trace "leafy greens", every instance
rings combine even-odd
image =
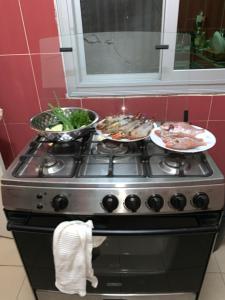
[[[58,119],[59,123],[63,125],[63,131],[69,131],[75,129],[77,129],[81,127],[89,124],[92,122],[87,111],[83,110],[78,110],[80,109],[71,112],[71,114],[67,115],[65,114],[64,110],[60,107],[59,106],[55,107],[50,104],[49,105],[50,109],[51,107],[52,112],[57,119]]]

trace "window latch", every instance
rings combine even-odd
[[[169,49],[169,45],[156,45],[155,48],[157,50],[162,50]]]
[[[61,47],[59,48],[60,52],[72,52],[73,50],[73,48],[71,47]]]

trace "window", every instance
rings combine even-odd
[[[69,97],[88,95],[118,95],[168,93],[186,93],[201,92],[208,93],[225,91],[225,0],[203,0],[199,1],[193,0],[55,0],[61,45],[63,52],[63,57],[68,94]]]

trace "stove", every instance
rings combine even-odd
[[[125,143],[108,140],[100,141],[99,136],[92,132],[81,139],[67,143],[49,143],[44,137],[36,137],[18,157],[4,175],[2,182],[3,201],[5,209],[28,210],[33,212],[50,213],[109,214],[137,214],[176,213],[217,210],[223,209],[224,201],[224,181],[223,176],[208,153],[182,154],[168,151],[157,146],[149,140]],[[18,204],[18,196],[21,200]]]
[[[122,143],[109,140],[101,141],[94,131],[80,139],[67,143],[51,143],[42,137],[37,137],[23,150],[4,174],[2,180],[2,198],[8,222],[6,227],[12,231],[34,294],[37,300],[55,299],[66,300],[79,300],[78,295],[69,295],[59,292],[55,286],[54,261],[52,251],[52,237],[56,227],[60,222],[78,220],[83,221],[92,220],[94,227],[91,233],[95,236],[105,236],[105,240],[101,246],[93,249],[92,256],[92,265],[99,282],[96,290],[87,282],[87,300],[102,300],[106,299],[117,300],[136,300],[142,298],[148,300],[194,300],[198,299],[211,252],[218,232],[222,216],[224,203],[224,180],[223,176],[208,153],[184,154],[166,151],[147,140],[136,142]]]

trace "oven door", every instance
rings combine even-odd
[[[105,240],[98,248],[94,248],[92,262],[95,274],[100,282],[95,290],[88,282],[87,289],[88,294],[138,295],[165,295],[179,293],[192,296],[189,298],[177,298],[181,299],[194,299],[200,290],[202,282],[217,230],[217,226],[220,216],[217,212],[209,214],[204,214],[172,216],[160,216],[154,217],[150,216],[96,217],[81,217],[85,221],[92,218],[94,225],[93,235],[107,236]],[[8,215],[8,229],[13,231],[14,237],[32,286],[41,299],[45,299],[45,291],[56,291],[55,283],[54,265],[52,251],[52,239],[55,226],[63,220],[68,220],[68,216],[62,216],[32,215],[28,217],[16,214]],[[69,216],[70,221],[79,218],[75,216]],[[65,296],[65,299],[76,299],[69,296]]]

